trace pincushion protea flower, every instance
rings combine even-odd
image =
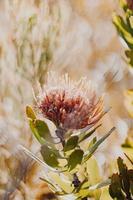
[[[51,71],[48,75],[47,82],[43,89],[42,89],[41,93],[38,97],[38,107],[44,117],[52,121],[56,126],[56,127],[60,128],[64,130],[71,130],[69,129],[75,130],[82,129],[89,125],[93,125],[100,120],[100,119],[103,115],[103,99],[98,97],[97,96],[95,91],[92,87],[90,82],[88,83],[87,83],[85,78],[82,78],[82,79],[78,81],[74,81],[70,80],[69,76],[66,74],[63,76],[59,77],[58,78],[56,73],[52,72]]]

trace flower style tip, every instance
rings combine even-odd
[[[56,127],[61,128],[65,130],[75,130],[82,129],[89,125],[94,125],[100,120],[103,115],[103,98],[101,97],[97,97],[95,90],[92,87],[90,81],[88,84],[85,78],[83,78],[79,81],[74,81],[70,80],[69,76],[66,74],[60,77],[58,77],[56,73],[52,72],[49,72],[46,84],[42,90],[41,94],[38,97],[38,107],[40,111],[43,115],[46,118],[52,121],[56,126]]]

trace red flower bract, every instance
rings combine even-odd
[[[80,129],[84,128],[89,125],[92,125],[99,121],[103,114],[103,102],[102,98],[96,98],[96,94],[90,90],[90,96],[86,100],[87,96],[85,95],[86,96],[82,95],[85,93],[80,93],[78,90],[82,88],[76,88],[75,84],[73,88],[69,87],[69,90],[65,88],[64,90],[63,87],[58,89],[58,86],[54,88],[52,88],[45,92],[44,96],[43,93],[38,106],[43,116],[55,123],[56,126],[62,128],[66,130],[73,129]]]

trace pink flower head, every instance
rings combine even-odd
[[[38,97],[38,107],[44,117],[52,121],[56,126],[66,130],[71,130],[69,129],[75,130],[84,128],[89,125],[95,125],[95,123],[99,121],[103,115],[103,98],[99,97],[97,97],[96,92],[92,88],[91,83],[87,83],[86,79],[84,78],[78,81],[74,81],[70,80],[70,79],[66,73],[64,76],[59,77],[58,78],[56,73],[50,72],[48,75],[47,82],[43,89],[42,89],[41,93]]]

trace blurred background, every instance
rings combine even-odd
[[[38,200],[52,199],[54,196],[43,182],[38,178],[44,173],[42,168],[28,158],[21,152],[17,148],[18,144],[24,145],[34,153],[38,151],[39,146],[32,136],[25,115],[25,106],[28,104],[32,105],[34,101],[32,89],[36,90],[38,80],[41,85],[45,84],[45,80],[47,72],[52,70],[62,74],[67,72],[71,78],[77,80],[83,76],[87,76],[88,80],[91,80],[98,88],[99,93],[105,95],[105,108],[111,108],[102,120],[103,127],[99,129],[98,135],[102,134],[109,130],[112,126],[116,126],[116,131],[112,135],[100,148],[96,156],[102,176],[109,176],[113,169],[110,167],[110,162],[122,154],[121,144],[123,144],[129,133],[132,138],[132,110],[130,93],[126,90],[133,87],[132,75],[129,70],[124,60],[124,51],[122,45],[112,21],[112,16],[114,12],[121,12],[118,1],[109,0],[30,0],[0,0],[0,96],[0,198],[4,200],[12,199],[17,200],[25,199],[29,200],[33,199]],[[26,173],[26,182],[24,179]]]

